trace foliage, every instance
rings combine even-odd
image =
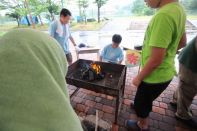
[[[28,13],[28,12],[25,6],[24,7],[24,2],[22,0],[14,1],[1,0],[2,2],[0,4],[1,9],[9,9],[9,13],[5,14],[8,16],[12,18],[15,18],[19,27],[20,24],[20,20],[22,16],[26,16]]]
[[[39,15],[43,12],[47,11],[48,3],[47,3],[43,0],[29,0],[29,2],[30,8],[32,12],[35,16]]]
[[[197,12],[197,1],[195,0],[182,0],[181,2],[187,11],[188,13],[192,14],[196,14]]]
[[[83,19],[85,22],[86,23],[87,22],[86,9],[89,5],[89,1],[87,0],[78,0],[78,3],[80,15]]]
[[[107,3],[108,0],[95,0],[96,6],[97,4],[98,14],[98,23],[100,23],[100,8]]]
[[[137,0],[133,1],[133,2],[131,10],[133,14],[140,15],[149,15],[147,16],[152,15],[153,15],[155,11],[154,10],[150,8],[145,5],[144,0]]]
[[[59,12],[59,7],[55,2],[51,0],[47,0],[46,3],[48,4],[47,9],[51,16],[51,20],[52,20],[56,19],[54,18],[54,14],[58,14]]]

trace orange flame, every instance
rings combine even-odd
[[[91,65],[90,65],[92,69],[94,69],[98,75],[101,71],[101,69],[100,65],[95,64],[97,63],[91,63]]]

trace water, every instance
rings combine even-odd
[[[122,47],[128,48],[130,49],[134,49],[134,46],[138,45],[142,45],[143,43],[144,38],[145,30],[130,30],[126,31],[79,31],[72,33],[73,36],[77,44],[83,43],[87,45],[88,46],[95,46],[100,48],[101,49],[105,46],[111,43],[112,43],[112,36],[115,34],[120,34],[122,37],[122,41],[120,45]],[[189,41],[197,35],[197,31],[195,30],[187,30],[187,40]]]
[[[145,30],[129,30],[125,31],[79,31],[72,33],[73,36],[77,44],[83,43],[87,45],[88,46],[93,46],[98,47],[101,49],[112,42],[112,35],[116,33],[121,35],[122,37],[123,38],[121,43],[120,46],[123,47],[131,49],[134,49],[134,46],[138,45],[142,45],[143,43],[144,38]],[[197,34],[197,30],[187,30],[187,41],[189,41],[194,38]],[[175,64],[177,73],[179,69],[179,63],[176,55],[175,60]]]

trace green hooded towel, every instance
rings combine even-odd
[[[81,124],[70,103],[67,87],[66,86],[65,77],[67,69],[67,64],[63,50],[61,48],[57,42],[47,34],[35,30],[25,29],[18,29],[9,32],[0,38],[0,131],[82,131]]]

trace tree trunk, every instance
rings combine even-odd
[[[100,23],[100,7],[98,5],[98,23]]]
[[[87,24],[87,18],[85,14],[85,24]]]
[[[49,13],[51,14],[51,20],[54,21],[55,19],[53,13]]]
[[[16,18],[17,23],[18,27],[20,26],[19,19],[20,18]]]
[[[27,14],[25,17],[27,21],[28,26],[30,26],[31,25],[29,21]]]
[[[41,26],[45,25],[43,23],[40,15],[38,15],[38,16],[40,20]]]
[[[87,20],[85,8],[83,11],[84,19],[84,23],[87,24]]]
[[[29,14],[30,20],[33,28],[35,28],[35,23],[33,21],[30,9],[29,10],[29,6],[27,0],[25,0],[25,7],[26,7]]]
[[[35,23],[34,22],[31,14],[29,14],[30,16],[30,20],[32,24],[32,27],[35,28]]]

